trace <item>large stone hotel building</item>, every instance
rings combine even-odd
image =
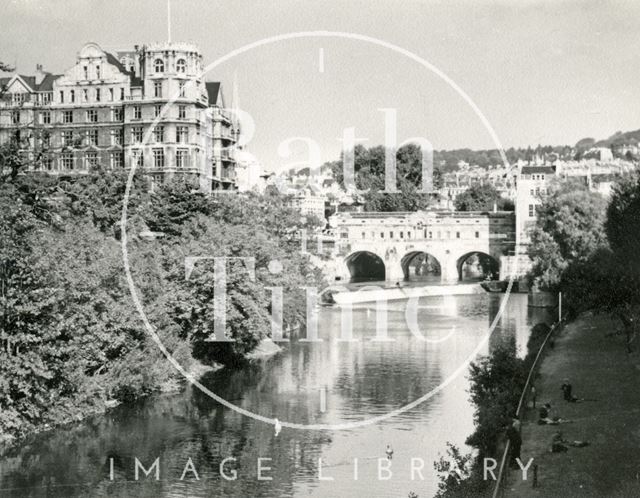
[[[237,129],[231,114],[225,111],[220,83],[204,81],[202,56],[197,47],[188,43],[164,42],[134,47],[134,50],[107,53],[94,43],[87,43],[78,53],[75,65],[60,75],[45,73],[39,65],[35,76],[14,75],[0,80],[0,145],[16,139],[27,155],[30,169],[44,171],[58,175],[81,174],[100,164],[111,168],[129,168],[134,164],[148,175],[155,184],[177,175],[185,175],[197,182],[204,191],[233,189],[235,173],[233,150],[237,137]]]

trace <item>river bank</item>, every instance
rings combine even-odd
[[[548,402],[552,404],[552,414],[574,422],[557,426],[537,425],[537,410],[530,406],[522,420],[522,459],[526,462],[530,457],[538,467],[538,486],[533,489],[531,477],[526,481],[519,480],[513,471],[505,487],[506,495],[516,497],[538,497],[569,496],[592,497],[611,496],[615,497],[640,496],[640,486],[638,482],[640,434],[638,387],[640,383],[640,357],[637,352],[628,355],[623,337],[610,334],[620,328],[620,324],[609,316],[587,313],[566,326],[555,339],[554,346],[548,350],[540,368],[540,376],[535,385],[537,392],[537,408]],[[551,438],[558,429],[562,431],[564,439],[589,441],[590,445],[583,448],[570,447],[567,453],[549,453]],[[566,377],[571,381],[576,396],[588,399],[579,403],[564,402],[560,387]]]

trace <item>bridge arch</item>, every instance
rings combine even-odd
[[[345,263],[349,272],[351,282],[378,281],[384,281],[386,277],[386,268],[383,259],[378,255],[369,251],[364,250],[354,252],[345,258]]]
[[[488,277],[493,280],[499,279],[500,263],[496,258],[482,251],[471,251],[464,254],[457,259],[456,265],[459,281],[468,280],[484,280]]]
[[[431,254],[425,251],[416,250],[409,252],[402,257],[401,262],[402,271],[404,276],[404,280],[409,281],[429,281],[436,282],[441,280],[442,276],[442,268],[439,260]]]

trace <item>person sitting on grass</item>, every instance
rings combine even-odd
[[[557,425],[563,423],[568,423],[572,420],[564,419],[557,417],[552,417],[550,412],[551,410],[551,406],[549,403],[545,403],[545,405],[540,408],[539,412],[538,425]]]
[[[567,452],[569,447],[584,447],[589,446],[590,443],[587,441],[578,441],[580,440],[569,441],[564,439],[561,431],[557,431],[552,437],[550,452],[554,453],[558,453]]]
[[[583,401],[583,398],[579,398],[573,395],[572,390],[572,386],[568,378],[565,378],[561,387],[561,389],[563,392],[563,397],[565,401],[574,403]]]

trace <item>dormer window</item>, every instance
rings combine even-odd
[[[154,62],[154,69],[156,73],[159,73],[164,72],[164,62],[160,59],[156,59]]]
[[[177,72],[184,73],[186,72],[186,61],[183,59],[179,59],[176,64],[176,68]]]

